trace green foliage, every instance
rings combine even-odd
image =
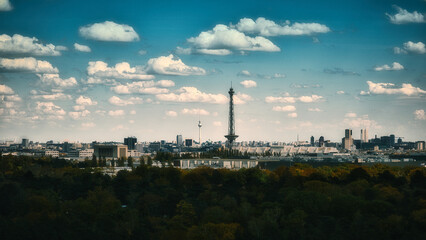
[[[120,171],[113,177],[103,174],[99,168],[94,169],[94,161],[98,167],[104,166],[104,159],[92,159],[82,163],[73,163],[50,158],[38,158],[2,156],[0,160],[0,236],[4,239],[219,239],[421,239],[426,232],[426,170],[422,168],[393,168],[383,165],[364,167],[355,165],[327,166],[316,168],[298,163],[291,167],[281,167],[273,171],[263,170],[255,168],[238,170],[214,169],[203,167],[191,170],[182,170],[171,167],[159,168],[150,166],[150,160],[131,171]],[[170,158],[170,154],[156,155],[167,162]],[[127,159],[118,159],[117,165],[123,165]],[[128,158],[126,163],[131,167],[132,159]]]

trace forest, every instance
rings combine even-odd
[[[146,165],[134,167],[132,171],[121,171],[114,177],[103,174],[100,168],[89,165],[83,166],[65,160],[46,158],[18,157],[9,155],[0,157],[0,239],[204,239],[406,239],[424,239],[426,232],[426,169],[419,167],[392,167],[378,164],[370,167],[348,164],[337,166],[325,166],[314,168],[308,165],[299,164],[289,167],[280,167],[272,171],[255,168],[238,170],[216,169],[204,167],[191,170],[183,170],[172,167],[159,168]]]

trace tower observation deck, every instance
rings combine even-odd
[[[228,144],[231,149],[234,141],[238,136],[239,135],[235,135],[235,127],[234,110],[234,106],[233,99],[234,91],[232,87],[231,85],[231,87],[228,93],[229,93],[230,100],[229,107],[229,117],[228,134],[224,136],[228,139]]]

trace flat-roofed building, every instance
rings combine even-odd
[[[123,158],[127,157],[127,154],[128,150],[127,145],[117,144],[116,145],[110,144],[95,144],[94,147],[94,155],[98,158],[114,159]]]

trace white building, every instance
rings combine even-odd
[[[80,150],[78,153],[78,157],[81,158],[92,158],[94,153],[94,149],[87,149],[83,150]]]
[[[44,156],[48,156],[55,157],[53,158],[59,157],[59,151],[51,150],[47,150],[44,152]]]

